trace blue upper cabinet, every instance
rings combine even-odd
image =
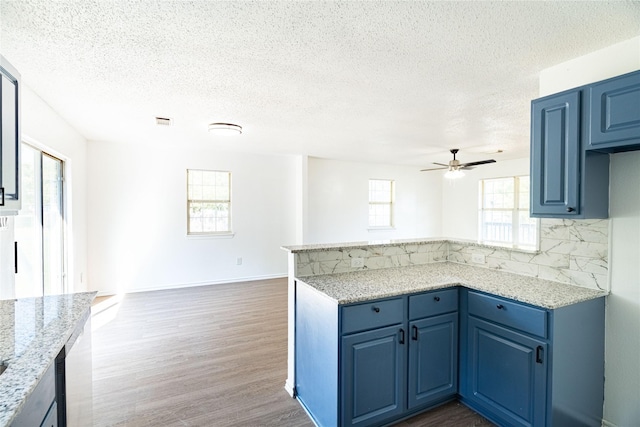
[[[0,111],[1,115],[0,130],[0,216],[17,214],[20,207],[19,191],[20,187],[20,175],[19,171],[20,161],[20,94],[21,86],[19,73],[5,58],[0,55]]]
[[[531,216],[540,216],[558,215],[565,216],[575,216],[580,214],[580,191],[579,187],[580,173],[580,91],[572,91],[537,100],[532,102],[531,163]]]
[[[640,114],[634,113],[632,106],[623,108],[623,104],[631,104],[633,96],[621,95],[630,91],[610,91],[609,80],[552,95],[532,101],[531,120],[531,198],[530,213],[531,217],[588,219],[589,218],[608,218],[609,176],[609,156],[606,151],[614,150],[591,150],[588,144],[593,122],[593,103],[588,100],[597,90],[610,94],[615,101],[605,102],[605,106],[615,119],[608,121],[616,124],[608,134],[608,138],[622,138],[623,132],[628,138],[632,133],[632,123],[636,125],[635,132],[640,131]],[[606,144],[620,144],[622,139],[618,140]],[[634,77],[639,78],[640,73],[636,73]],[[632,120],[634,114],[638,117]]]
[[[586,89],[588,96],[588,144],[586,148],[596,150],[611,152],[634,150],[640,149],[640,71],[638,71],[590,85]]]

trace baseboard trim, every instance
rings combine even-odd
[[[616,424],[609,422],[603,419],[602,422],[602,427],[619,427]]]
[[[295,394],[293,384],[290,383],[288,378],[285,382],[285,386],[284,387],[288,394],[293,398],[295,398]]]
[[[124,293],[134,293],[177,289],[204,286],[224,284],[265,280],[286,278],[288,277],[286,273],[282,273],[280,274],[265,275],[257,276],[253,276],[215,280],[185,283],[169,284],[158,286],[148,286],[125,290]],[[113,291],[98,291],[97,296],[108,296],[113,295]]]

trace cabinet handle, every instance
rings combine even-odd
[[[538,346],[536,350],[536,363],[542,364],[543,362],[543,354],[544,350],[542,346]]]
[[[375,313],[379,313],[380,312],[380,308],[376,306],[373,306],[372,309]]]
[[[435,296],[434,299],[434,301],[438,302],[440,301],[440,297],[439,296]]]
[[[0,206],[4,206],[5,204],[5,194],[4,187],[0,187]]]
[[[418,339],[418,330],[417,326],[413,325],[412,328],[412,340],[417,341]]]
[[[18,242],[16,241],[14,241],[14,271],[16,275],[18,272]]]
[[[401,328],[399,332],[400,334],[399,344],[404,344],[405,342],[405,334],[404,329]]]
[[[501,304],[499,304],[495,307],[498,309],[502,309],[505,307]]]
[[[574,212],[575,210],[575,208],[571,207],[567,207],[566,211],[569,213]]]

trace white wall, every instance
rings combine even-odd
[[[610,250],[611,294],[608,298],[606,325],[605,418],[611,425],[622,426],[638,425],[640,421],[640,346],[640,152],[630,152],[611,155],[610,190],[610,215],[612,219]]]
[[[605,378],[605,397],[604,410],[605,426],[637,426],[640,418],[640,321],[640,152],[612,154],[610,170],[610,215],[611,229],[609,246],[610,250],[609,260],[611,274],[610,283],[611,293],[608,297],[606,319]],[[540,81],[540,96],[545,95],[640,69],[640,36],[593,53],[558,65],[542,71]]]
[[[308,214],[307,235],[304,240],[304,244],[426,237],[440,237],[442,232],[441,189],[441,174],[422,172],[417,167],[385,165],[339,161],[316,158],[308,158]],[[395,228],[391,230],[368,230],[368,179],[389,179],[395,181]]]
[[[23,140],[60,158],[65,161],[65,172],[66,180],[64,188],[67,208],[66,217],[68,253],[67,278],[68,292],[78,292],[87,290],[87,198],[86,140],[24,83],[22,89],[22,130]]]
[[[479,181],[483,179],[506,177],[510,176],[529,175],[529,158],[501,161],[497,159],[496,163],[484,165],[465,172],[465,177],[457,180],[442,179],[442,215],[444,219],[443,224],[443,236],[454,239],[478,240],[478,201]]]
[[[287,254],[279,247],[295,241],[295,183],[296,157],[225,153],[218,152],[212,147],[186,147],[182,144],[158,146],[151,144],[127,144],[90,141],[88,145],[89,185],[89,267],[91,288],[105,294],[287,276]],[[232,226],[235,236],[231,238],[210,238],[186,237],[186,169],[228,170],[232,172]],[[242,257],[242,265],[236,265],[236,259]]]

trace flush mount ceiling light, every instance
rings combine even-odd
[[[155,121],[156,125],[161,126],[171,126],[172,124],[172,118],[162,117],[157,116],[156,118],[155,116]]]
[[[242,134],[242,127],[238,125],[229,123],[210,123],[208,126],[208,131],[215,134],[222,135],[235,135]]]

